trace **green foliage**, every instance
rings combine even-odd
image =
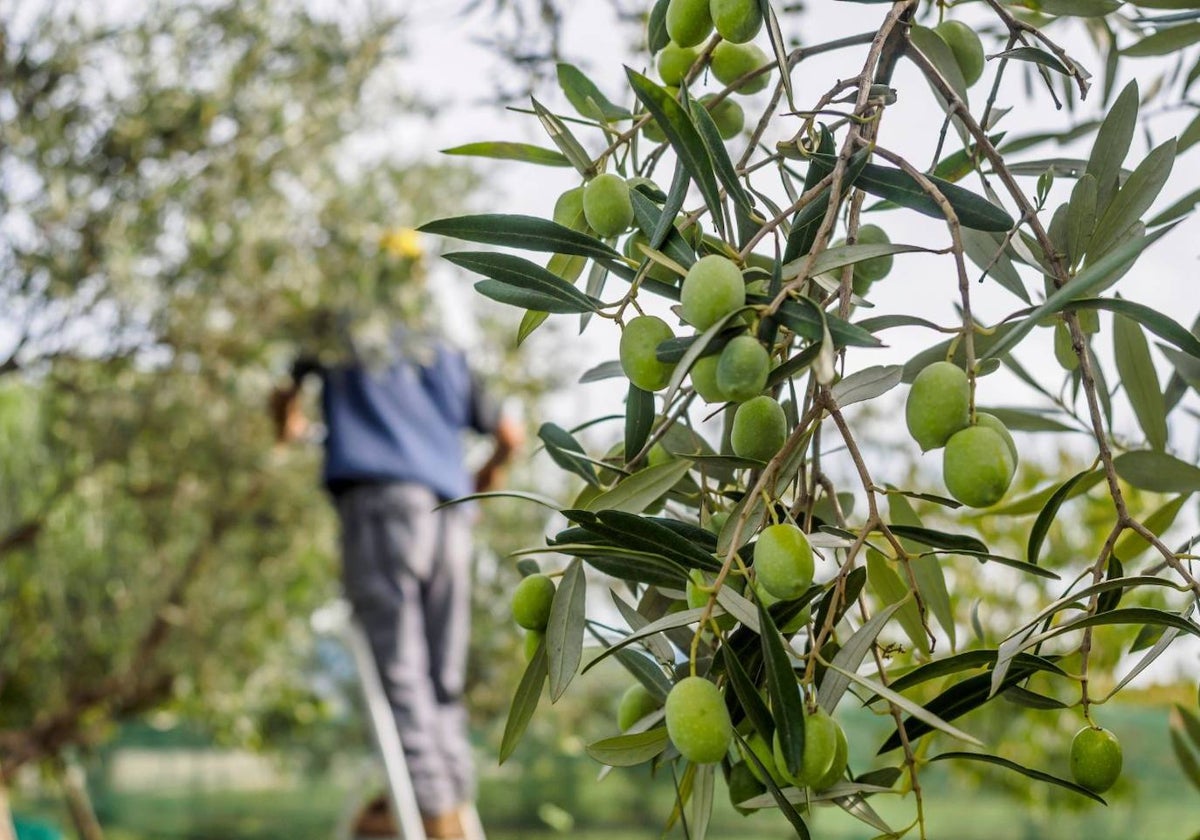
[[[3,198],[0,297],[0,620],[0,776],[104,738],[116,723],[151,709],[193,717],[229,741],[260,748],[333,713],[311,684],[311,610],[337,594],[336,532],[311,446],[289,455],[274,447],[266,403],[301,347],[332,361],[348,352],[348,337],[368,357],[396,319],[419,325],[432,310],[424,284],[423,240],[410,228],[432,216],[459,209],[476,179],[460,166],[429,166],[383,156],[346,167],[346,147],[417,105],[388,80],[399,45],[394,19],[335,22],[265,2],[179,4],[130,11],[105,28],[62,5],[16,22],[0,14],[6,117],[0,125],[0,166],[23,186]],[[515,534],[528,527],[528,508],[499,505],[493,520]]]

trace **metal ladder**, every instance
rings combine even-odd
[[[387,793],[399,826],[401,840],[427,840],[401,742],[372,651],[365,633],[346,601],[339,601],[328,608],[320,623],[330,627],[343,642],[352,655],[370,726],[387,779]],[[460,813],[465,840],[487,840],[476,807],[472,805]]]

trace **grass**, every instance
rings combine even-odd
[[[1119,840],[1132,837],[1150,840],[1191,840],[1200,830],[1200,793],[1188,786],[1171,752],[1163,709],[1125,708],[1106,712],[1114,727],[1125,733],[1126,770],[1106,809],[1059,788],[1036,784],[1002,770],[978,778],[951,774],[943,762],[924,769],[928,837],[961,840]],[[672,809],[672,787],[668,778],[651,779],[646,767],[617,770],[598,783],[592,761],[526,745],[503,767],[481,760],[480,810],[492,840],[653,840],[664,837],[663,822]],[[141,790],[111,793],[96,802],[110,840],[327,840],[352,801],[351,792],[365,798],[359,774],[336,772],[267,791],[237,791],[201,778],[194,789],[171,792],[155,790],[152,778]],[[723,781],[717,780],[709,840],[782,840],[796,835],[777,811],[771,810],[742,818],[728,803]],[[865,840],[875,832],[837,809],[821,808],[809,821],[816,840]],[[904,828],[914,818],[913,798],[875,797],[870,803],[893,828]],[[57,799],[34,800],[15,801],[16,811],[47,818],[65,828],[69,823]],[[1051,772],[1062,772],[1050,750],[1038,763]],[[870,766],[866,752],[853,757],[856,767]],[[880,733],[859,739],[868,752]],[[677,826],[667,837],[683,837]],[[1009,794],[1020,790],[1023,800]]]

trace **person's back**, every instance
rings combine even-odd
[[[326,428],[324,481],[335,494],[342,488],[360,483],[411,482],[430,487],[443,501],[471,493],[473,487],[463,460],[462,432],[469,429],[485,435],[497,432],[499,410],[473,376],[462,353],[436,338],[420,337],[418,348],[406,351],[398,339],[396,355],[391,362],[377,364],[349,363],[325,365],[303,357],[293,369],[296,380],[314,372],[322,377],[322,407]]]

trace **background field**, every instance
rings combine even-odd
[[[298,770],[304,756],[266,761],[198,746],[150,746],[144,733],[133,732],[105,756],[115,789],[99,784],[96,805],[111,840],[230,840],[324,840],[354,806],[355,793],[370,789],[367,754],[344,755],[316,774]],[[1023,778],[1009,774],[990,775],[973,783],[931,766],[921,775],[926,785],[939,793],[926,797],[930,836],[977,840],[1054,838],[1058,840],[1177,840],[1188,840],[1200,830],[1200,796],[1183,781],[1171,754],[1165,709],[1124,706],[1104,710],[1107,721],[1121,734],[1126,750],[1126,773],[1107,810],[1066,792],[1037,787],[1034,800],[1025,799]],[[595,785],[597,766],[587,757],[543,750],[533,743],[515,757],[521,768],[497,767],[492,759],[482,756],[480,810],[494,840],[567,836],[577,840],[646,840],[663,836],[661,820],[670,811],[669,786],[645,784],[646,770],[618,771]],[[763,840],[795,836],[775,811],[743,818],[730,808],[718,781],[716,817],[709,835],[714,840]],[[820,840],[866,840],[870,830],[838,811],[822,808],[811,823]],[[17,801],[17,811],[67,825],[57,799],[48,795]],[[876,798],[873,806],[896,828],[912,815],[911,801]],[[861,730],[878,723],[848,716]],[[684,836],[677,826],[669,836]]]

